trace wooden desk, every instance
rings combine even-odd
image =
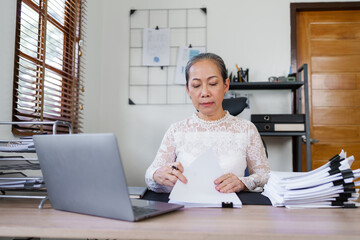
[[[48,202],[43,209],[37,209],[39,200],[23,199],[0,199],[0,236],[9,237],[24,237],[65,238],[151,239],[268,239],[347,239],[360,239],[360,209],[301,209],[291,210],[284,208],[275,208],[271,206],[257,206],[245,205],[242,209],[200,208],[189,208],[135,223],[109,219],[53,210]]]

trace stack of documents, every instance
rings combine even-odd
[[[215,189],[214,181],[223,174],[223,173],[219,164],[217,158],[212,149],[209,149],[196,159],[188,166],[184,169],[183,175],[187,178],[188,182],[185,184],[178,180],[169,196],[170,202],[184,205],[186,207],[229,207],[242,208],[242,203],[238,196],[234,193],[221,193]]]
[[[31,152],[35,151],[35,147],[32,139],[23,139],[19,140],[0,140],[0,151],[5,152]]]
[[[346,157],[346,154],[343,150],[339,155],[336,155],[325,164],[318,168],[309,172],[277,172],[271,171],[268,183],[265,185],[263,194],[269,198],[273,206],[284,206],[288,208],[321,208],[344,207],[356,207],[359,203],[352,202],[359,197],[359,189],[354,188],[360,185],[360,181],[355,181],[360,175],[360,169],[355,170],[351,170],[351,165],[354,160],[354,156]]]
[[[5,174],[0,174],[0,189],[4,190],[17,189],[42,188],[44,187],[44,183],[42,177],[25,177],[20,173],[3,173]]]

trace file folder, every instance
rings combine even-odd
[[[259,132],[281,132],[290,131],[288,132],[297,131],[305,131],[305,124],[303,123],[254,123]]]

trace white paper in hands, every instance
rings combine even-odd
[[[178,180],[169,196],[169,203],[179,203],[187,207],[221,207],[223,202],[232,202],[234,207],[241,208],[242,204],[241,201],[235,193],[221,193],[216,190],[215,187],[214,181],[223,174],[215,154],[210,148],[196,159],[187,167],[185,169],[183,173],[188,180],[187,185]]]

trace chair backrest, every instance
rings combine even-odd
[[[238,98],[232,98],[224,99],[222,105],[224,110],[228,110],[231,115],[236,116],[239,114],[248,106],[246,102],[248,98],[244,97],[240,97]],[[268,156],[268,154],[267,147],[263,138],[261,138],[264,148],[266,156],[267,158]],[[249,174],[247,167],[245,171],[245,176],[248,176]]]
[[[244,97],[240,97],[238,98],[232,98],[224,99],[222,103],[223,109],[229,111],[230,114],[234,116],[238,115],[239,114],[248,106],[246,102],[248,98]]]

